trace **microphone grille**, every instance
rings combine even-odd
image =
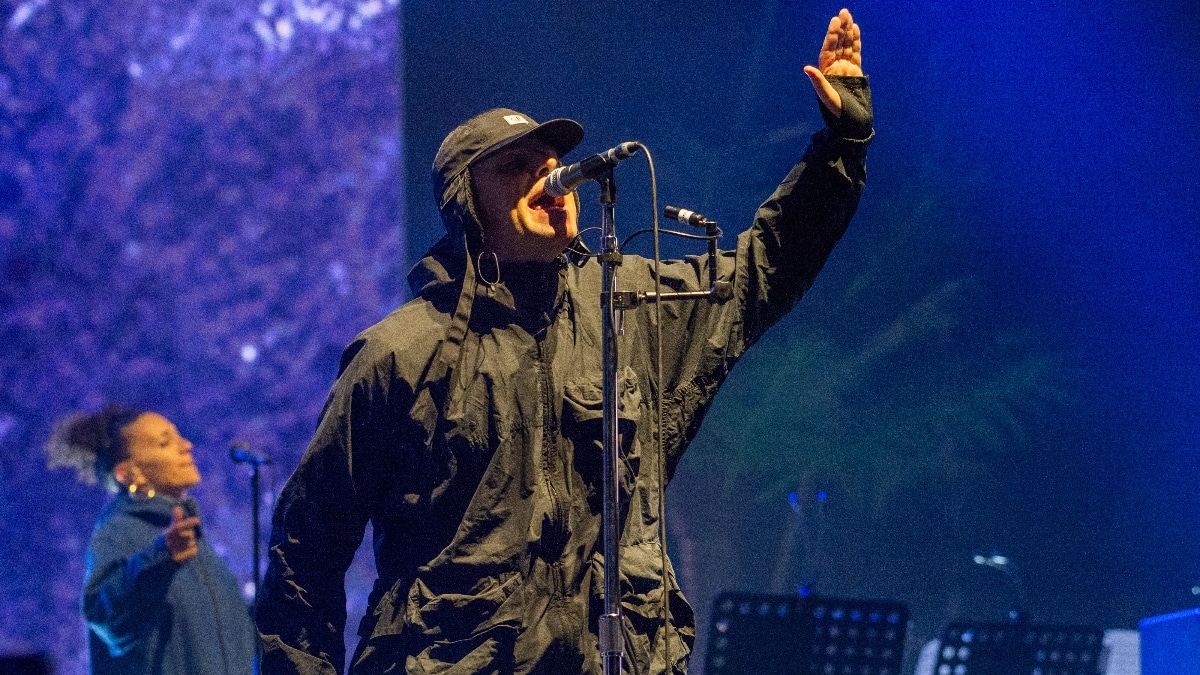
[[[549,195],[555,197],[564,197],[572,191],[565,188],[562,183],[562,177],[565,172],[567,167],[558,167],[550,172],[545,179],[545,192]]]

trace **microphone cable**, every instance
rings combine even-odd
[[[666,486],[666,447],[664,439],[664,409],[665,387],[663,367],[663,347],[661,265],[660,229],[656,172],[651,151],[639,141],[638,146],[643,150],[647,162],[650,180],[653,245],[653,270],[655,298],[654,306],[655,328],[655,359],[657,394],[655,403],[657,460],[657,487],[658,524],[660,544],[661,592],[659,607],[659,618],[663,625],[663,652],[665,672],[669,674],[674,670],[671,655],[671,634],[674,630],[671,620],[668,579],[669,559],[668,554],[665,500]],[[642,232],[636,232],[625,240],[624,244]]]
[[[653,233],[655,304],[656,373],[658,392],[656,399],[656,414],[658,462],[658,501],[662,583],[662,590],[660,602],[660,619],[663,623],[664,631],[663,647],[664,653],[664,669],[668,675],[674,671],[671,650],[671,633],[673,629],[669,605],[668,571],[669,567],[665,503],[666,481],[666,466],[664,434],[664,410],[663,339],[662,313],[660,230],[656,173],[650,150],[643,145],[649,171],[651,192],[652,225]]]

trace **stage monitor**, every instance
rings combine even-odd
[[[1200,672],[1200,607],[1170,614],[1146,618],[1139,622],[1141,649],[1141,675],[1194,675]]]

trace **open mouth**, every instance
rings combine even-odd
[[[530,208],[536,210],[547,211],[553,209],[560,209],[564,208],[566,202],[565,197],[556,197],[542,191],[528,202]]]

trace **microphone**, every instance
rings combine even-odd
[[[199,516],[197,503],[194,499],[189,497],[183,500],[180,505],[181,505],[185,513],[185,517],[195,517]],[[202,538],[202,533],[201,526],[196,526],[195,531],[197,539]]]
[[[664,209],[664,214],[666,218],[673,220],[695,227],[704,228],[714,222],[700,214],[690,210],[668,205]]]
[[[230,459],[236,463],[244,463],[258,466],[271,464],[271,460],[269,456],[255,453],[250,450],[250,444],[246,441],[239,440],[233,442],[230,447]]]
[[[585,182],[598,178],[621,161],[630,157],[636,153],[639,146],[638,142],[625,142],[602,153],[594,155],[569,166],[556,168],[546,177],[545,193],[554,197],[562,197],[572,192]]]

